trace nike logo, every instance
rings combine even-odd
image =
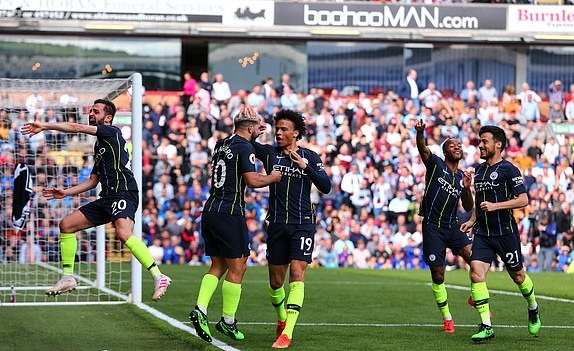
[[[286,157],[283,155],[276,155],[276,158],[281,159]]]
[[[312,254],[307,252],[306,252],[302,253],[305,255],[303,256],[308,256]]]

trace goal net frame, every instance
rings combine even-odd
[[[93,271],[86,277],[76,269],[74,275],[78,281],[79,289],[97,289],[98,293],[112,298],[65,298],[75,292],[55,297],[40,297],[48,286],[24,286],[17,279],[19,272],[2,272],[8,268],[8,262],[3,262],[0,255],[0,306],[79,305],[131,303],[142,303],[142,266],[132,254],[128,264],[130,277],[128,286],[119,291],[114,290],[113,272],[109,272],[114,265],[107,263],[106,250],[106,226],[102,225],[96,228],[96,237],[94,263],[88,263]],[[82,109],[93,104],[94,99],[103,98],[113,101],[127,92],[131,97],[131,117],[132,169],[141,193],[142,181],[142,106],[143,94],[142,77],[140,73],[133,73],[129,78],[115,79],[16,79],[0,78],[0,98],[10,96],[10,94],[72,94],[77,99],[74,103],[82,117],[86,113]],[[24,270],[35,269],[54,275],[54,271],[61,275],[61,263],[59,259],[51,265],[44,262],[36,263],[25,263],[11,262],[10,264]],[[142,196],[139,196],[139,208],[136,214],[133,234],[138,238],[142,238]],[[30,291],[39,297],[21,298]],[[0,235],[6,235],[7,230],[1,230]],[[59,233],[56,240],[59,247]],[[122,247],[122,253],[129,249]],[[1,104],[0,108],[9,107]],[[33,224],[31,229],[35,230]]]

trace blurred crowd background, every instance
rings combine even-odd
[[[230,87],[222,74],[186,72],[181,93],[176,95],[144,95],[142,213],[144,239],[158,264],[209,264],[209,257],[204,254],[200,218],[202,206],[209,193],[210,155],[216,141],[232,133],[234,116],[243,104],[251,105],[267,121],[267,130],[258,140],[263,143],[274,144],[273,115],[280,109],[299,110],[306,120],[308,134],[299,144],[316,152],[322,157],[333,185],[330,194],[321,194],[314,188],[311,196],[317,215],[317,229],[312,265],[331,268],[352,267],[363,269],[426,269],[422,254],[421,218],[417,213],[425,188],[425,169],[416,149],[414,123],[421,118],[426,124],[427,144],[434,154],[441,155],[440,144],[447,137],[459,137],[464,148],[460,168],[475,167],[481,162],[478,149],[478,130],[485,125],[498,125],[506,131],[509,143],[503,155],[522,170],[529,197],[529,206],[515,211],[521,234],[522,252],[528,271],[573,272],[574,198],[574,135],[555,132],[554,124],[568,125],[574,122],[574,86],[564,88],[560,79],[549,82],[547,91],[532,91],[528,84],[500,86],[495,81],[467,82],[465,89],[459,91],[430,82],[418,82],[416,71],[410,70],[398,86],[370,95],[360,91],[345,96],[336,89],[311,88],[306,92],[294,91],[288,74],[244,87]],[[58,221],[66,213],[95,198],[95,190],[86,196],[48,202],[41,197],[41,186],[68,187],[88,178],[92,166],[91,147],[73,156],[81,159],[80,166],[70,163],[62,167],[52,156],[82,142],[78,136],[70,137],[58,132],[43,133],[31,138],[21,134],[18,129],[28,120],[55,121],[77,121],[81,111],[49,107],[41,96],[30,94],[26,109],[15,111],[3,107],[0,113],[0,192],[3,205],[0,209],[3,233],[0,237],[0,261],[59,261]],[[22,234],[10,229],[14,165],[23,159],[33,168],[36,191],[33,202],[36,212],[35,225]],[[248,189],[246,197],[246,215],[251,245],[250,265],[266,265],[266,215],[269,209],[267,189]],[[93,231],[79,233],[79,260],[92,261],[94,257]],[[448,252],[446,269],[467,269],[465,262]],[[471,216],[461,208],[459,215],[461,224]],[[504,269],[500,261],[494,261],[491,269]]]

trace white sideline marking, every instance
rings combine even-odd
[[[194,328],[186,325],[191,323],[189,322],[185,323],[177,320],[147,305],[143,303],[137,303],[136,306],[145,311],[151,314],[155,317],[165,321],[169,324],[177,328],[187,332],[197,337],[204,342],[197,334]],[[217,339],[213,338],[211,344],[222,350],[231,351],[241,351]]]
[[[444,324],[433,324],[399,323],[330,323],[297,323],[297,326],[317,326],[340,327],[413,327],[430,327],[435,328],[439,327],[442,328]],[[542,329],[574,329],[574,326],[551,326],[543,325]],[[263,322],[246,322],[242,321],[241,325],[275,325],[275,323]],[[525,328],[525,325],[498,325],[497,323],[496,328]],[[456,327],[465,327],[476,328],[476,324],[467,325],[461,324],[456,324]],[[183,324],[188,324],[191,322],[180,322]]]

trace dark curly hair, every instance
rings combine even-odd
[[[304,117],[299,113],[295,111],[287,109],[278,111],[274,118],[276,125],[279,120],[285,119],[289,120],[294,123],[295,128],[299,133],[296,140],[300,139],[306,135],[306,127]]]
[[[480,136],[485,133],[491,133],[493,136],[493,140],[496,142],[501,142],[502,145],[501,150],[504,151],[506,147],[507,143],[507,140],[506,135],[503,129],[499,127],[490,125],[488,126],[483,126],[479,131],[479,136]]]

